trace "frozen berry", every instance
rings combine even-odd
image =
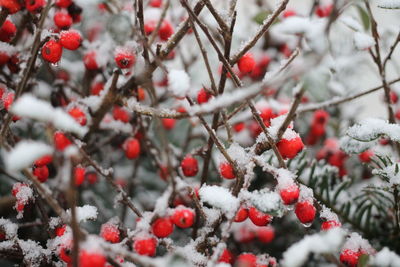
[[[66,30],[70,28],[73,22],[72,18],[67,12],[59,11],[61,12],[56,12],[53,18],[55,24],[59,29]]]
[[[157,244],[157,240],[154,238],[151,238],[147,239],[138,239],[134,241],[133,245],[133,249],[140,255],[146,256],[150,256],[151,257],[155,255],[156,251]]]
[[[298,201],[300,191],[298,186],[295,184],[293,184],[288,186],[287,187],[280,190],[280,195],[282,200],[285,205],[291,205]]]
[[[162,0],[150,0],[149,5],[152,7],[158,8],[162,6]]]
[[[63,261],[68,264],[72,263],[71,252],[71,245],[68,245],[62,244],[60,248],[59,254],[59,258]]]
[[[41,183],[46,182],[49,176],[49,170],[47,166],[45,165],[43,166],[34,166],[33,169],[33,174]]]
[[[243,207],[241,207],[237,212],[234,219],[235,222],[242,222],[248,218],[248,209]]]
[[[158,218],[157,220],[153,222],[152,226],[152,230],[153,234],[159,238],[163,238],[168,236],[173,232],[174,226],[170,218]]]
[[[301,223],[306,224],[312,223],[315,217],[316,213],[316,209],[312,203],[308,201],[300,201],[302,202],[298,202],[295,207],[295,213],[297,217]]]
[[[112,243],[116,243],[120,242],[120,232],[117,226],[117,225],[110,223],[106,223],[101,226],[100,235],[103,239],[107,241]]]
[[[212,96],[210,93],[203,88],[198,92],[197,99],[198,104],[202,104],[207,103]]]
[[[196,176],[196,175],[198,172],[198,163],[197,159],[196,159],[190,155],[188,155],[182,160],[181,165],[182,171],[185,176],[190,177]]]
[[[65,148],[72,144],[72,142],[66,137],[64,133],[60,132],[56,132],[53,137],[55,146],[57,150],[63,151]]]
[[[146,21],[144,25],[144,30],[146,35],[150,35],[156,28],[157,24],[157,21],[153,20],[149,20],[151,21]]]
[[[90,252],[82,249],[79,255],[79,266],[82,267],[104,267],[106,263],[106,257],[102,254],[98,252]]]
[[[367,150],[363,152],[358,155],[359,158],[361,162],[367,163],[371,161],[371,159],[374,155],[374,152],[370,150]]]
[[[222,262],[227,263],[233,265],[234,261],[234,256],[228,249],[224,249],[221,255],[218,260],[218,262]]]
[[[94,83],[91,87],[90,92],[91,90],[91,95],[98,95],[96,96],[100,95],[101,92],[104,88],[104,83],[102,82],[98,82]]]
[[[82,37],[80,33],[78,31],[74,30],[70,30],[66,31],[62,31],[60,34],[60,42],[61,46],[69,50],[74,50],[78,49],[81,45],[82,41]]]
[[[303,150],[304,146],[304,145],[300,136],[297,136],[291,139],[282,139],[277,143],[277,147],[280,153],[284,159],[290,159],[294,158],[297,154]]]
[[[47,165],[51,163],[53,158],[52,159],[52,155],[46,155],[44,156],[43,156],[35,161],[34,164],[37,166],[42,166]]]
[[[234,170],[231,164],[227,162],[221,162],[219,166],[219,170],[222,177],[226,179],[234,179],[236,177],[234,171]]]
[[[159,30],[158,34],[161,40],[166,41],[168,40],[170,36],[174,33],[174,30],[172,25],[169,21],[165,20],[164,20],[161,25]]]
[[[115,61],[119,68],[124,69],[130,68],[134,63],[135,61],[135,56],[132,51],[128,50],[129,49],[117,48],[114,58]]]
[[[275,232],[273,227],[271,226],[266,226],[264,227],[258,227],[256,231],[257,238],[263,243],[271,243],[275,236]]]
[[[254,224],[257,226],[265,226],[269,224],[272,220],[272,216],[268,214],[264,213],[260,211],[254,207],[249,208],[249,212],[248,216],[253,223]]]
[[[56,63],[61,59],[62,53],[62,48],[61,43],[55,40],[50,40],[44,44],[41,51],[43,59],[51,63]]]
[[[140,141],[139,143],[138,139],[134,138],[131,137],[126,140],[123,145],[123,148],[125,152],[126,157],[129,159],[133,159],[137,158],[140,154],[141,149],[140,148]]]
[[[86,172],[85,168],[81,167],[75,167],[74,172],[74,178],[75,184],[76,186],[80,186],[84,181],[85,177],[85,172]]]
[[[72,0],[56,0],[55,4],[59,7],[62,8],[67,8],[72,4]]]
[[[46,0],[25,0],[25,6],[27,10],[33,13],[39,13],[46,4]]]
[[[340,261],[344,264],[349,267],[353,267],[357,266],[359,258],[362,254],[360,251],[355,251],[350,249],[346,249],[342,251],[340,255]]]
[[[161,121],[163,126],[166,130],[170,130],[174,128],[176,123],[176,120],[175,119],[167,118],[162,118]]]
[[[181,228],[187,228],[191,227],[194,223],[195,219],[195,213],[190,209],[186,208],[182,208],[178,207],[175,211],[172,217],[172,220],[175,225]]]
[[[238,256],[235,262],[235,266],[252,267],[256,267],[257,265],[257,259],[256,255],[255,255],[251,253],[242,253],[242,254]]]
[[[13,14],[21,10],[21,5],[19,0],[0,0],[0,6],[3,8],[7,9],[8,13]]]
[[[121,121],[125,123],[128,123],[130,119],[130,115],[128,111],[125,109],[121,107],[116,105],[116,107],[115,105],[112,112],[114,120],[118,120]]]
[[[242,129],[243,131],[245,127],[245,123],[244,122],[240,122],[233,125],[233,127],[234,131],[238,133],[242,131]]]
[[[9,43],[15,35],[17,29],[13,22],[9,21],[11,20],[5,20],[3,24],[0,29],[0,41]]]
[[[12,103],[14,102],[14,98],[15,94],[14,92],[9,92],[4,95],[3,96],[3,104],[4,108],[8,111],[11,107]]]
[[[284,18],[287,18],[292,16],[296,16],[297,14],[295,10],[291,9],[286,9],[282,14]]]
[[[315,10],[315,14],[319,17],[328,17],[331,13],[333,9],[333,5],[331,3],[330,5],[322,6],[321,5],[317,6]]]
[[[63,236],[66,230],[66,225],[63,225],[55,228],[55,232],[56,236]]]
[[[74,118],[76,122],[83,126],[86,125],[87,121],[85,113],[83,112],[81,108],[78,107],[74,107],[70,109],[69,110],[68,112],[70,116]]]
[[[21,183],[15,183],[12,188],[12,194],[15,198],[16,197],[18,193],[21,189],[23,187],[29,186],[27,184]]]
[[[95,70],[99,69],[99,65],[97,59],[97,55],[96,51],[92,51],[94,50],[87,52],[84,56],[83,61],[86,68],[86,69],[91,70]]]
[[[256,63],[252,54],[250,53],[245,53],[238,61],[238,67],[241,73],[246,74],[246,73],[250,73],[254,68],[256,64]]]
[[[324,221],[321,225],[321,230],[327,231],[327,230],[337,227],[341,227],[341,223],[335,220],[326,220],[328,221]]]
[[[98,179],[97,173],[95,172],[86,172],[85,178],[91,185],[96,183]]]

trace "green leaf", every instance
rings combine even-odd
[[[360,256],[358,262],[357,267],[366,267],[368,266],[369,256],[370,255],[364,254]]]
[[[361,20],[365,30],[369,30],[370,26],[370,20],[368,14],[364,9],[363,7],[357,5],[358,12],[360,16]]]
[[[253,17],[253,21],[254,21],[259,24],[261,25],[268,16],[270,13],[266,11],[261,11]]]

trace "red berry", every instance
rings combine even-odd
[[[149,256],[151,257],[155,255],[156,251],[157,244],[157,240],[154,238],[150,238],[148,239],[139,239],[134,241],[133,245],[133,249],[140,255]]]
[[[340,261],[344,264],[349,267],[353,267],[357,266],[359,257],[363,254],[359,251],[356,251],[348,249],[346,249],[342,251],[340,255]]]
[[[390,94],[391,103],[394,104],[398,102],[398,96],[395,92],[391,91]]]
[[[56,0],[55,4],[59,7],[61,8],[65,8],[69,7],[72,3],[72,0]]]
[[[130,68],[134,63],[135,61],[135,56],[132,51],[128,50],[129,49],[117,48],[114,59],[119,68],[124,69]]]
[[[324,221],[321,225],[321,230],[327,231],[327,230],[337,227],[341,227],[341,223],[335,220],[327,220],[329,221]]]
[[[284,159],[290,158],[288,159],[290,159],[294,158],[297,154],[303,150],[304,146],[302,139],[298,136],[289,140],[287,139],[282,139],[277,143],[277,147],[280,153]]]
[[[10,57],[7,51],[0,51],[0,66],[3,66],[4,65],[9,61]],[[2,98],[1,94],[0,96],[0,100]],[[397,112],[396,114],[396,119],[397,117]]]
[[[65,148],[72,144],[72,142],[63,134],[65,133],[60,132],[56,132],[53,137],[55,146],[57,150],[63,151]]]
[[[166,41],[168,40],[170,36],[174,33],[174,31],[173,27],[169,21],[165,20],[164,20],[161,25],[159,30],[158,34],[161,40]]]
[[[86,68],[86,69],[91,70],[95,70],[99,69],[99,66],[97,60],[97,56],[96,51],[88,51],[84,56],[83,61]]]
[[[138,139],[134,138],[131,137],[126,140],[123,145],[123,148],[125,152],[126,157],[129,159],[133,159],[137,158],[140,154],[140,141],[139,143]]]
[[[85,172],[86,172],[85,168],[81,167],[75,167],[74,172],[74,178],[75,184],[76,186],[80,186],[84,181],[85,177]]]
[[[228,249],[224,249],[219,259],[218,258],[218,262],[222,262],[227,263],[233,265],[234,261],[234,256]]]
[[[62,245],[60,249],[59,255],[60,259],[66,263],[72,263],[71,252],[71,245]]]
[[[14,100],[15,93],[13,92],[8,92],[7,94],[3,95],[3,104],[4,108],[8,111],[11,107],[12,104]]]
[[[312,223],[315,217],[316,213],[316,209],[311,202],[307,201],[301,201],[303,202],[298,202],[295,207],[295,213],[297,217],[301,223],[306,224]]]
[[[239,255],[236,260],[235,262],[235,266],[252,267],[256,267],[257,265],[257,259],[256,255],[255,255],[251,253],[244,253],[240,255]]]
[[[27,186],[29,186],[23,183],[15,183],[12,188],[12,194],[15,198],[16,196],[22,187]]]
[[[42,166],[47,165],[51,163],[53,158],[52,159],[52,155],[46,155],[44,156],[43,156],[35,161],[34,164],[37,166]]]
[[[67,12],[59,11],[61,12],[56,12],[53,18],[55,24],[59,29],[66,30],[70,28],[73,22],[72,18]]]
[[[74,50],[78,49],[81,45],[82,41],[82,37],[80,33],[78,31],[74,30],[70,30],[66,31],[62,31],[60,34],[60,42],[61,46],[69,50]]]
[[[62,225],[62,226],[56,228],[55,231],[56,236],[63,236],[66,230],[66,225]]]
[[[3,24],[0,29],[0,41],[9,43],[15,35],[17,30],[15,24],[9,20],[6,20]]]
[[[155,29],[157,25],[157,21],[153,20],[149,20],[151,21],[147,21],[144,25],[144,30],[146,35],[150,35]]]
[[[44,44],[41,51],[43,59],[51,63],[56,63],[61,59],[62,53],[62,48],[61,43],[55,40],[50,40]]]
[[[374,156],[374,152],[370,150],[367,150],[363,152],[358,155],[358,156],[360,160],[361,161],[365,163],[366,163],[370,162],[372,157]]]
[[[39,13],[46,4],[46,0],[25,0],[25,6],[27,10],[33,13]]]
[[[167,118],[162,118],[161,121],[163,126],[166,130],[170,130],[173,129],[176,123],[176,120],[175,119]]]
[[[318,110],[314,112],[313,119],[313,124],[321,124],[325,125],[329,118],[329,113],[324,110]]]
[[[272,108],[268,107],[263,107],[260,111],[260,117],[264,120],[269,120],[274,117],[274,110],[273,112]]]
[[[123,121],[121,122],[128,123],[130,119],[130,115],[128,111],[125,109],[119,106],[114,106],[112,113],[113,113],[113,118],[116,120]]]
[[[78,123],[83,126],[86,125],[87,121],[85,113],[78,107],[73,107],[68,111],[69,115],[73,117],[77,123],[78,121]]]
[[[234,221],[237,222],[242,222],[248,218],[248,209],[243,207],[241,207],[237,212],[235,216],[235,217]]]
[[[181,167],[184,175],[188,177],[192,177],[197,175],[196,174],[198,173],[198,163],[197,159],[196,159],[190,155],[188,155],[182,160],[181,165]]]
[[[295,16],[297,15],[296,11],[295,11],[291,9],[288,9],[286,10],[282,13],[284,18],[291,17],[291,16]]]
[[[166,166],[160,166],[159,175],[160,176],[162,180],[166,181],[168,177],[169,172],[168,171],[168,167]]]
[[[19,212],[23,212],[25,207],[25,204],[22,202],[18,200],[17,199],[16,206],[16,210]]]
[[[10,14],[13,14],[17,12],[21,9],[21,5],[18,0],[0,0],[0,6],[3,8],[7,9]]]
[[[0,231],[0,241],[4,241],[6,237],[5,233],[1,230]]]
[[[232,165],[227,162],[221,162],[219,166],[219,170],[222,177],[226,179],[234,179],[236,177]]]
[[[252,54],[250,53],[245,53],[238,61],[238,67],[241,73],[246,74],[246,73],[250,73],[254,68],[256,64],[256,63]]]
[[[106,223],[101,226],[100,235],[103,239],[107,241],[112,243],[116,243],[120,242],[120,232],[117,226],[117,225],[110,223]]]
[[[96,183],[98,179],[97,174],[96,172],[87,172],[85,176],[85,178],[91,185]]]
[[[248,215],[251,221],[257,226],[265,226],[269,224],[272,220],[272,216],[268,214],[264,213],[260,211],[254,207],[252,207],[249,209],[249,213]]]
[[[245,127],[245,123],[241,122],[239,123],[237,123],[233,125],[233,128],[236,133],[237,131],[237,133],[242,131]]]
[[[284,204],[287,205],[291,205],[298,201],[300,191],[298,186],[294,184],[280,190],[280,195]]]
[[[322,5],[317,6],[316,11],[315,9],[315,14],[319,17],[327,17],[331,14],[333,7],[333,5],[332,4],[325,6],[320,6]]]
[[[45,165],[43,166],[37,166],[33,167],[33,175],[37,177],[39,181],[43,183],[43,182],[47,181],[49,175],[49,171],[47,166]]]
[[[162,6],[162,0],[150,0],[149,5],[152,7],[158,8]]]
[[[79,259],[79,266],[82,267],[104,267],[106,263],[106,258],[103,254],[96,252],[89,252],[85,250],[83,250],[80,252]]]
[[[269,226],[265,226],[267,227],[258,227],[256,231],[257,236],[260,241],[260,242],[265,243],[271,243],[275,236],[275,232],[273,227]]]
[[[163,238],[168,236],[173,232],[174,226],[170,218],[158,218],[157,220],[153,222],[152,226],[152,230],[153,234],[159,238]]]
[[[203,88],[198,92],[197,99],[198,104],[200,104],[207,103],[212,96],[212,95]]]
[[[181,228],[187,228],[191,227],[194,223],[195,219],[195,215],[193,211],[191,209],[185,208],[177,208],[174,213],[172,217],[172,220],[175,225]]]
[[[90,91],[91,89],[91,95],[98,95],[96,96],[100,95],[101,92],[104,88],[104,83],[102,82],[97,82],[92,85]]]
[[[137,92],[138,96],[138,100],[141,101],[143,101],[145,98],[145,90],[143,88],[139,87]]]

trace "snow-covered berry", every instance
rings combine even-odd
[[[129,138],[124,142],[123,147],[125,154],[128,159],[134,159],[138,157],[139,157],[141,149],[140,148],[140,143],[138,139],[134,138],[130,137],[132,138]]]
[[[81,250],[79,256],[79,266],[82,267],[104,267],[106,263],[106,256],[99,252],[95,252],[83,250]]]
[[[106,223],[101,226],[100,235],[103,239],[111,243],[116,243],[120,242],[120,232],[117,225],[109,222],[107,223]]]
[[[297,202],[300,192],[299,187],[295,184],[293,184],[281,189],[280,192],[279,191],[282,200],[285,205],[291,205]]]
[[[70,30],[66,31],[62,31],[60,34],[60,43],[63,48],[70,50],[74,50],[78,49],[81,45],[82,41],[82,37],[80,33],[78,31],[74,30]]]
[[[174,229],[174,225],[171,220],[170,218],[159,218],[153,222],[152,226],[152,230],[153,234],[159,238],[163,238],[168,236],[172,233]]]
[[[192,177],[197,175],[198,171],[198,163],[197,159],[190,155],[188,155],[182,160],[181,164],[181,168],[183,173],[186,177]]]
[[[87,121],[86,115],[82,110],[81,108],[77,107],[71,107],[68,112],[70,116],[74,118],[76,122],[83,126],[86,125]]]
[[[297,136],[291,139],[282,139],[276,144],[278,149],[280,153],[284,159],[290,159],[294,158],[297,154],[303,150],[304,146],[304,145],[300,136]]]
[[[230,163],[226,162],[221,162],[219,166],[219,171],[222,177],[226,179],[234,179],[236,177],[234,171],[233,167]]]
[[[269,224],[272,220],[272,216],[266,213],[264,213],[260,211],[256,208],[255,207],[251,207],[249,210],[248,216],[255,226],[265,226]]]
[[[55,13],[53,19],[55,24],[59,29],[66,30],[70,28],[73,23],[72,17],[66,12],[60,11]]]
[[[295,213],[297,217],[301,223],[306,224],[312,223],[315,217],[316,213],[316,209],[313,204],[309,201],[300,201],[302,202],[298,202],[295,207]]]
[[[252,72],[256,64],[256,62],[252,54],[250,53],[246,53],[237,61],[238,67],[241,73],[246,74]]]
[[[150,238],[146,239],[139,239],[135,240],[133,244],[133,248],[139,255],[148,256],[152,257],[153,256],[156,254],[157,240],[154,238]]]
[[[195,214],[192,210],[188,208],[178,207],[175,211],[172,217],[172,220],[175,225],[181,228],[187,228],[191,227],[194,223],[195,219]]]
[[[51,39],[44,44],[41,50],[41,52],[43,59],[49,62],[54,64],[58,62],[61,58],[62,54],[62,47],[59,41],[57,41],[53,39]]]
[[[33,169],[33,174],[41,183],[46,182],[49,176],[49,170],[47,166],[45,165],[41,166],[34,166]]]
[[[237,212],[234,219],[235,222],[242,222],[248,218],[248,209],[244,207],[241,207]]]
[[[53,137],[53,141],[56,148],[58,150],[62,151],[70,145],[73,143],[65,136],[65,134],[59,131],[57,132],[55,132]]]

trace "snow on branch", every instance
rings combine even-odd
[[[388,123],[387,121],[380,119],[372,118],[368,118],[357,124],[349,128],[347,132],[347,135],[356,140],[363,142],[368,142],[376,139],[383,135],[385,135],[395,142],[400,142],[400,125]]]
[[[377,4],[378,7],[385,9],[400,9],[400,0],[379,0]]]
[[[337,253],[344,241],[345,233],[344,229],[335,228],[328,231],[306,236],[301,240],[290,247],[283,254],[282,266],[287,267],[299,267],[303,265],[306,261],[310,253],[319,254],[333,253]]]
[[[21,170],[32,165],[34,162],[36,160],[43,156],[48,155],[53,153],[53,148],[50,146],[41,142],[29,141],[20,141],[9,153],[8,151],[6,157],[4,157],[6,166],[9,171],[16,171]]]

